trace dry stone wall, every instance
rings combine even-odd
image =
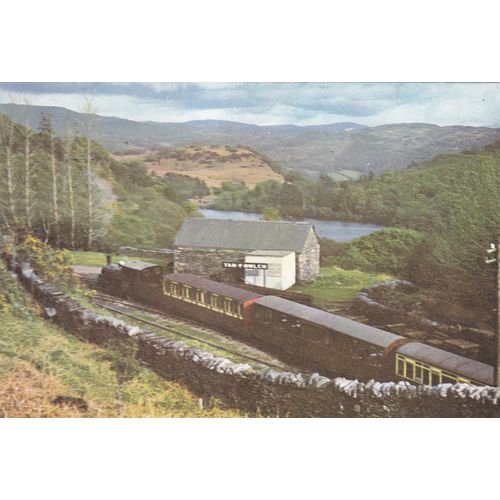
[[[27,264],[19,264],[10,260],[9,265],[17,274],[24,285],[45,308],[47,316],[80,339],[120,351],[125,356],[134,356],[165,378],[181,381],[200,397],[214,397],[233,407],[255,414],[288,417],[498,417],[500,413],[500,389],[489,387],[477,387],[464,384],[444,384],[436,387],[414,386],[406,382],[388,382],[384,383],[373,381],[366,383],[340,378],[331,379],[315,374],[306,374],[254,369],[246,364],[239,364],[192,347],[182,342],[170,340],[111,317],[99,315],[83,307],[75,300],[65,295],[54,286],[40,279]]]

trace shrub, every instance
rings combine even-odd
[[[385,272],[409,278],[412,273],[413,264],[416,259],[416,253],[425,238],[424,234],[414,230],[401,228],[387,228],[347,243],[341,243],[325,240],[321,240],[321,252],[324,263],[340,266],[345,269],[357,269],[369,272]]]
[[[32,235],[27,235],[16,249],[20,260],[29,262],[37,274],[50,282],[58,284],[66,288],[74,288],[78,283],[78,278],[73,272],[72,266],[73,264],[71,256],[67,251],[54,249]]]

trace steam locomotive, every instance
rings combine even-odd
[[[103,267],[99,280],[102,287],[117,295],[131,297],[217,328],[247,341],[256,341],[293,356],[326,371],[339,373],[350,378],[386,380],[406,380],[417,384],[436,385],[442,383],[469,383],[477,385],[492,385],[494,373],[491,366],[373,327],[305,305],[272,295],[261,295],[254,292],[187,273],[172,273],[164,275],[161,266],[138,261],[124,261]]]

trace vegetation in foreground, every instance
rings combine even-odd
[[[217,401],[204,402],[208,409],[201,409],[197,400],[188,390],[176,383],[166,381],[142,366],[136,361],[110,350],[106,350],[79,341],[56,326],[41,318],[39,308],[27,300],[19,286],[0,264],[0,417],[236,417],[241,416],[238,412],[223,410]]]

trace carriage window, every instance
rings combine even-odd
[[[409,363],[407,363],[406,366],[406,378],[413,379],[414,379],[414,368],[413,364]]]
[[[190,292],[190,288],[188,286],[184,285],[182,287],[182,297],[187,298],[189,298]]]
[[[441,383],[441,375],[439,372],[432,370],[431,373],[431,385],[437,385]]]
[[[220,305],[219,296],[215,294],[212,294],[211,299],[211,304],[212,308],[216,309],[220,309]]]
[[[224,299],[224,311],[229,314],[231,314],[232,313],[231,306],[232,301],[233,300],[225,298],[227,299]]]
[[[232,314],[237,315],[239,315],[240,308],[240,304],[238,302],[232,301],[231,304],[231,310]]]
[[[211,297],[210,293],[206,292],[202,292],[203,296],[203,300],[204,304],[209,305],[210,305],[211,301]]]
[[[242,318],[243,316],[242,311],[242,307],[241,303],[238,303],[237,306],[237,315]]]
[[[197,302],[202,303],[204,303],[204,292],[200,290],[197,290],[196,294],[196,298]]]
[[[398,357],[397,360],[397,367],[396,371],[397,375],[404,376],[404,361],[403,359]]]
[[[195,299],[196,301],[196,290],[192,288],[190,288],[189,291],[189,298],[194,301]]]

